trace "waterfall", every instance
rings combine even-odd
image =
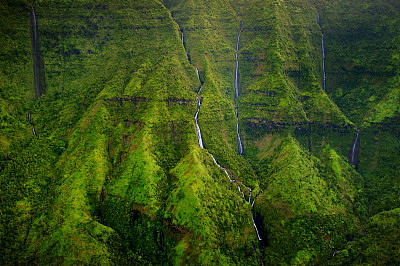
[[[353,144],[351,152],[351,160],[350,160],[352,165],[356,165],[356,151],[357,145],[359,141],[359,130],[358,128],[356,138]]]
[[[36,132],[33,125],[32,126],[32,132],[34,136],[36,136]]]
[[[201,85],[198,92],[197,101],[197,111],[195,115],[195,126],[198,139],[199,146],[200,148],[204,148],[203,142],[200,128],[198,124],[198,119],[199,113],[201,106],[201,93],[202,87],[203,82],[201,81],[199,71],[196,66],[196,68],[195,68],[197,76],[201,84]],[[226,168],[224,168],[218,163],[213,155],[214,154],[209,153],[211,156],[214,162],[219,168],[223,169],[223,170],[231,182],[234,182],[235,180],[231,178]],[[182,45],[184,42],[183,31],[182,34]],[[188,57],[186,50],[185,51],[185,52]]]
[[[196,66],[195,70],[196,69],[197,76],[201,83],[200,74],[199,76],[199,71]],[[199,92],[200,92],[200,91],[199,90]]]
[[[163,250],[165,249],[163,249],[164,247],[164,235],[163,230],[160,230],[160,249]]]
[[[202,142],[202,137],[200,128],[198,124],[198,116],[201,106],[201,99],[200,92],[201,94],[202,85],[201,85],[198,92],[197,103],[197,111],[195,115],[195,123],[196,131],[198,139],[198,141],[200,148],[204,148],[203,141]],[[196,67],[196,72],[199,80],[201,84],[201,82],[199,72],[197,68]],[[183,33],[182,35],[182,41],[183,39]]]
[[[239,94],[239,86],[238,67],[239,69],[238,60],[238,54],[239,48],[240,36],[243,26],[243,22],[241,22],[241,23],[238,35],[236,47],[235,62],[236,60],[235,79],[235,85],[234,83],[235,89],[235,101],[238,98]],[[240,136],[239,130],[239,126],[238,109],[235,102],[235,105],[235,110],[237,121],[237,130],[238,148],[238,152],[241,156],[243,153],[243,148]]]
[[[41,95],[40,73],[40,63],[38,59],[38,48],[39,44],[37,30],[37,23],[35,11],[33,5],[31,8],[32,29],[32,34],[33,54],[34,73],[35,91],[36,96],[38,99]]]
[[[322,59],[323,77],[323,88],[325,92],[326,90],[326,78],[325,61],[325,49],[324,40],[324,36],[320,21],[320,15],[318,12],[317,17],[317,22],[321,29],[321,41]]]
[[[252,213],[252,219],[255,230],[259,241],[261,241],[262,240],[260,236],[256,225],[254,220],[254,216]]]
[[[240,36],[243,26],[243,22],[241,22],[240,29],[238,35],[237,43],[236,48],[235,61],[236,61],[235,78],[235,98],[238,98],[239,83],[238,76],[238,54],[239,48]]]
[[[322,55],[323,65],[322,63],[323,69],[323,88],[325,92],[326,89],[326,79],[325,62],[325,56],[324,39],[324,35],[322,32]]]
[[[200,78],[199,70],[195,67],[196,73],[198,78],[201,83],[198,93],[197,100],[197,111],[195,115],[195,123],[196,131],[198,139],[199,147],[204,149],[201,132],[200,128],[198,124],[198,119],[199,113],[201,106],[201,92],[203,84]],[[243,25],[243,21],[241,24],[238,36],[235,59],[236,59],[235,81],[235,85],[236,95],[235,99],[238,98],[238,56],[239,43],[240,39],[240,35]],[[237,121],[237,131],[239,150],[239,154],[243,154],[243,150],[239,132],[238,110],[235,102],[235,110]],[[236,182],[236,180],[231,178],[230,174],[229,174],[227,169],[223,167],[218,163],[213,154],[209,153],[213,160],[216,166],[222,169],[225,173],[231,182]],[[245,201],[249,203],[253,207],[255,202],[254,198],[252,203],[251,200],[252,192],[251,188],[247,187],[249,191],[249,198],[247,199],[244,193],[238,184],[238,190],[242,195]],[[253,212],[252,217],[253,223],[257,236],[258,240],[260,241],[262,240],[260,236],[256,225],[254,221]],[[182,44],[184,44],[183,32],[182,31],[181,41],[182,39]],[[162,230],[160,236],[161,242],[163,239]],[[185,49],[186,54],[188,58],[188,55]]]
[[[183,31],[181,31],[181,39],[183,46],[184,44],[184,40]],[[186,53],[186,50],[185,51]]]
[[[238,184],[238,189],[239,191],[242,195],[245,201],[246,201],[246,198],[244,194],[239,185]]]
[[[248,202],[251,203],[251,196],[252,192],[251,188],[248,187],[249,193],[249,197]]]
[[[252,213],[252,217],[253,225],[255,229],[257,236],[258,240],[260,241],[262,240],[259,234],[258,229],[255,223],[254,218],[253,211]],[[249,197],[248,201],[251,205],[253,209],[253,207],[255,202],[255,200],[254,198],[252,204],[251,201],[252,189],[248,187],[247,187],[249,191]],[[243,196],[245,195],[242,192]],[[246,197],[245,200],[246,202]]]
[[[243,154],[243,149],[241,140],[239,130],[239,124],[238,113],[236,105],[235,106],[235,110],[237,121],[237,130],[238,146],[238,152],[239,154]]]
[[[235,76],[235,101],[239,97],[239,82],[238,71],[239,67],[238,62],[238,53],[239,49],[240,37],[243,26],[243,22],[241,22],[236,45],[236,50],[235,59],[236,63]],[[235,109],[235,113],[237,121],[237,130],[238,148],[238,152],[241,156],[243,153],[243,148],[240,136],[239,127],[238,109],[235,102],[235,104],[234,105]],[[259,241],[261,241],[262,240],[260,236],[256,225],[254,221],[253,215],[252,213],[252,218],[254,227]],[[253,203],[251,203],[251,190],[249,187],[249,197],[248,201],[252,206],[253,207],[255,200],[254,198]],[[247,203],[247,200],[243,192],[241,190],[239,185],[238,188],[244,198],[244,199]]]
[[[201,94],[202,85],[201,85],[198,92],[197,101],[197,111],[195,115],[195,126],[198,140],[199,146],[200,148],[204,148],[201,132],[200,128],[198,124],[198,117],[201,106],[201,99],[200,92]],[[201,83],[202,83],[200,77],[199,71],[196,66],[195,70],[196,69],[197,76],[200,82]],[[182,43],[184,47],[184,40],[183,32],[183,30],[182,33],[181,37]],[[187,59],[189,60],[188,54],[187,53],[185,47],[184,48]]]
[[[189,56],[185,48],[184,43],[184,38],[183,31],[181,31],[182,35],[181,33],[181,39],[183,47],[184,45],[184,49],[186,56],[187,60],[190,61],[189,58]]]
[[[198,116],[201,106],[200,95],[201,87],[200,87],[198,96],[197,101],[197,111],[195,115],[195,124],[198,140],[198,141],[200,148],[204,148],[203,141],[202,142],[202,137],[200,128],[198,124]]]
[[[219,168],[223,169],[228,178],[229,178],[230,182],[235,182],[235,181],[233,178],[232,180],[226,168],[223,168],[216,160],[214,156],[210,153],[211,156],[214,162]]]

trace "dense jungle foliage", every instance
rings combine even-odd
[[[396,0],[134,0],[1,0],[0,5],[0,265],[30,264],[201,265],[322,265],[400,265],[400,36],[400,2]],[[204,148],[199,147],[195,118],[199,100],[201,104],[198,115]],[[239,80],[239,96],[235,98],[235,75],[237,69]],[[238,131],[243,143],[244,154],[238,155]],[[327,85],[324,91],[324,69]]]

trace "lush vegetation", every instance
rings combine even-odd
[[[2,265],[25,264],[85,264],[182,265],[369,264],[399,264],[400,188],[400,53],[400,5],[394,0],[367,1],[237,0],[126,0],[83,0],[79,1],[23,0],[4,0],[0,4],[0,261]],[[37,21],[39,60],[43,66],[41,79],[45,82],[45,95],[35,98],[32,7]],[[239,47],[239,96],[236,100],[234,87],[236,42],[242,21],[243,25]],[[197,109],[197,97],[201,100],[199,123],[205,148],[201,149],[197,142],[194,117]],[[327,90],[323,90],[321,32],[325,35]],[[239,155],[236,130],[236,105],[244,149],[243,156]],[[353,166],[349,159],[354,151],[356,160]],[[222,167],[213,162],[212,154]]]

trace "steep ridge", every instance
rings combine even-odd
[[[312,262],[322,263],[332,258],[333,249],[342,250],[345,246],[342,239],[346,236],[354,238],[359,236],[359,223],[351,208],[357,196],[357,189],[362,189],[362,179],[335,151],[327,147],[321,160],[307,154],[293,138],[289,137],[283,140],[281,144],[276,148],[272,159],[273,163],[260,186],[266,187],[263,194],[256,200],[255,208],[256,214],[263,223],[264,233],[268,235],[268,244],[264,252],[264,263],[269,264],[285,263],[290,264],[306,264]]]

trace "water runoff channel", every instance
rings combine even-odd
[[[238,149],[238,153],[242,155],[243,153],[243,148],[240,137],[239,132],[239,126],[238,111],[236,101],[239,95],[239,83],[238,70],[239,66],[238,61],[238,54],[239,48],[240,36],[243,26],[243,22],[241,22],[236,46],[236,50],[235,59],[236,63],[235,76],[235,111],[237,122],[237,127]],[[201,130],[198,123],[199,119],[199,115],[201,107],[201,91],[203,86],[203,82],[201,80],[199,70],[195,67],[197,76],[201,84],[197,94],[197,111],[195,115],[195,125],[198,141],[199,147],[204,149],[204,145],[202,137]],[[238,182],[229,174],[228,169],[220,165],[212,153],[208,152],[212,158],[216,166],[220,168],[224,171],[230,182]],[[239,184],[238,186],[238,190],[242,195],[244,200],[250,204],[253,209],[255,198],[252,201],[252,189],[249,187],[246,188],[249,190],[249,195],[247,199]],[[253,212],[252,210],[252,219],[256,234],[259,241],[262,240],[255,222]],[[186,56],[190,63],[189,59],[184,43],[184,37],[183,32],[181,38],[183,46],[185,50]]]

